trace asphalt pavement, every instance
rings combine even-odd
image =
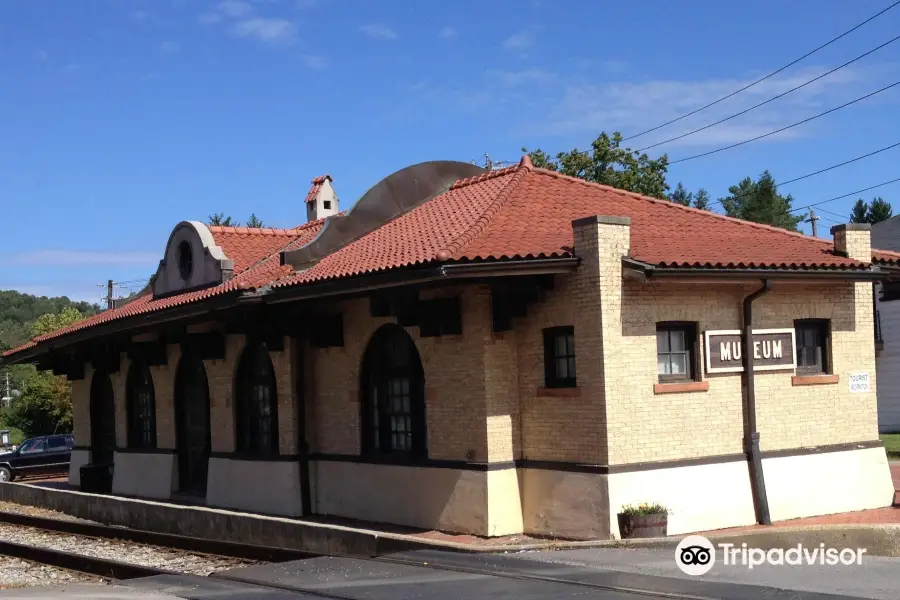
[[[118,586],[87,586],[1,591],[0,598],[136,600],[171,600],[177,598],[196,600],[296,600],[338,598],[345,600],[439,600],[511,598],[518,600],[552,600],[570,598],[605,600],[647,600],[651,598],[701,598],[721,600],[846,600],[853,598],[874,598],[896,600],[900,595],[900,559],[869,559],[855,567],[772,567],[750,570],[719,565],[702,577],[687,577],[676,568],[672,550],[585,549],[579,550],[488,555],[430,550],[395,554],[376,560],[324,557],[236,569],[206,577],[171,575],[132,580]]]

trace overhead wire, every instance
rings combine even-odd
[[[800,57],[772,72],[733,92],[722,97],[699,108],[671,120],[628,137],[623,138],[623,141],[637,138],[667,126],[698,113],[753,87],[766,80],[780,73],[830,45],[877,18],[900,4],[900,0],[897,1],[848,30]]]
[[[802,88],[831,74],[867,56],[888,45],[900,40],[900,34],[890,40],[846,62],[841,65],[830,70],[797,86],[746,109],[715,122],[674,137],[661,141],[638,150],[640,152],[674,141],[681,139],[713,127],[747,113]]]
[[[879,149],[843,162],[791,179],[776,185],[777,188],[802,180],[842,167],[900,146],[900,142],[898,142]],[[734,199],[750,195],[748,193],[731,196],[725,199]],[[709,205],[722,204],[722,199],[711,201]]]
[[[898,182],[900,182],[900,178],[897,178],[877,184],[852,192],[830,198],[826,200],[820,201],[812,204],[808,204],[803,207],[793,209],[788,212],[793,212],[806,208],[817,207],[827,203],[849,197],[887,185]]]
[[[720,148],[668,162],[669,165],[680,163],[692,160],[714,154],[765,138],[809,122],[837,111],[900,85],[900,80],[889,85],[828,110],[797,122],[758,136]],[[894,39],[900,39],[899,35],[898,37]]]

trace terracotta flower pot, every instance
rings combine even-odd
[[[621,539],[667,537],[667,514],[630,515],[618,513],[618,522]]]

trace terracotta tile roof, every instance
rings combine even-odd
[[[291,269],[280,265],[280,251],[290,246],[301,245],[313,239],[322,227],[324,220],[318,220],[292,230],[262,229],[209,226],[217,245],[221,246],[227,257],[235,262],[235,273],[232,279],[217,286],[156,299],[150,294],[140,297],[119,308],[107,310],[69,326],[41,336],[3,354],[7,356],[35,347],[38,343],[100,324],[197,302],[208,298],[242,290],[252,289],[289,274]]]
[[[315,178],[311,181],[312,185],[309,191],[305,201],[309,203],[314,201],[323,183],[327,180],[330,182],[334,180],[327,174]]]
[[[739,268],[866,269],[869,264],[833,254],[831,242],[635,194],[532,167],[529,160],[518,165],[457,182],[446,192],[400,216],[325,257],[309,269],[298,273],[280,264],[280,251],[302,246],[312,240],[322,227],[322,220],[291,230],[210,227],[216,241],[235,263],[235,277],[221,286],[156,300],[149,295],[41,338],[37,342],[109,321],[168,308],[243,289],[290,286],[433,262],[573,256],[572,220],[596,214],[631,217],[631,258],[651,265],[673,267]],[[900,262],[900,253],[875,250],[875,261]],[[31,342],[6,354],[16,353],[35,345]],[[313,180],[315,186],[329,179],[327,175]]]
[[[873,261],[877,263],[882,263],[894,266],[896,265],[900,265],[900,252],[885,250],[873,249]]]

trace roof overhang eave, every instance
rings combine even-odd
[[[672,280],[698,282],[713,280],[719,284],[727,280],[741,281],[765,279],[802,282],[807,281],[853,281],[874,282],[883,280],[890,276],[888,272],[874,265],[863,269],[828,269],[824,268],[814,269],[788,268],[742,268],[682,267],[662,267],[625,257],[622,262],[624,270],[643,279],[650,280]]]
[[[273,289],[265,295],[267,305],[302,300],[349,295],[397,287],[445,281],[479,280],[499,277],[560,274],[574,271],[580,262],[577,257],[555,257],[448,263],[397,269],[392,270]]]
[[[102,323],[40,342],[36,345],[2,358],[2,363],[8,365],[34,362],[45,355],[81,343],[87,342],[107,336],[128,333],[138,333],[144,329],[154,327],[174,321],[191,319],[206,316],[213,312],[235,305],[233,301],[236,291],[208,298],[201,301],[142,314],[135,315]]]

